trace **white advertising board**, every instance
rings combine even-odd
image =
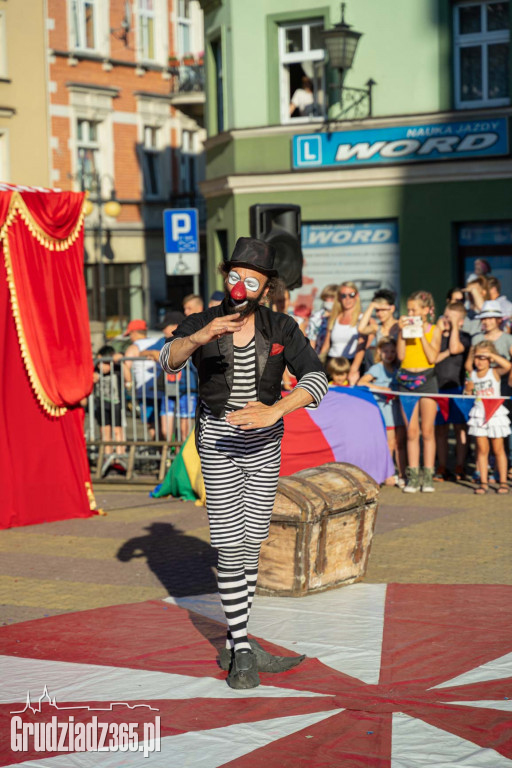
[[[400,263],[397,221],[374,222],[330,222],[302,224],[302,248],[304,257],[303,278],[303,287],[292,291],[292,301],[295,307],[302,305],[316,309],[321,307],[320,294],[325,285],[347,281],[353,281],[358,287],[363,307],[369,303],[375,291],[382,288],[391,289],[399,296],[400,286]]]

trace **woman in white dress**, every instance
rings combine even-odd
[[[488,469],[489,443],[491,443],[499,475],[498,495],[510,493],[507,482],[507,459],[504,446],[504,438],[511,434],[510,422],[507,409],[501,404],[488,419],[482,398],[499,398],[501,394],[501,377],[507,374],[512,368],[511,362],[497,353],[495,345],[490,341],[482,341],[471,348],[468,358],[468,364],[473,366],[466,383],[465,394],[475,394],[476,399],[468,418],[468,433],[476,438],[476,460],[477,468],[480,473],[480,486],[474,490],[476,494],[485,494],[488,490]]]

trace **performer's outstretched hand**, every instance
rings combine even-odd
[[[245,407],[239,410],[231,412],[226,415],[226,421],[231,424],[239,426],[243,430],[248,430],[271,426],[277,422],[282,416],[281,411],[274,406],[268,406],[258,401],[249,401]]]

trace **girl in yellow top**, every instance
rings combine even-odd
[[[439,327],[428,322],[434,315],[435,309],[432,295],[424,290],[412,293],[407,302],[407,316],[400,317],[397,344],[397,355],[402,365],[397,374],[398,391],[413,393],[438,393],[438,388],[434,367],[441,345],[441,332]],[[433,480],[436,450],[435,433],[436,401],[429,398],[420,398],[409,420],[404,416],[407,432],[407,454],[408,460],[407,483],[403,491],[410,493],[418,491],[420,487],[420,433],[423,440],[423,474],[421,482],[421,491],[426,492],[434,492]],[[418,331],[420,336],[409,338],[406,329],[411,327],[413,317],[422,318],[418,323]]]

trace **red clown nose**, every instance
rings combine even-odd
[[[236,301],[242,301],[247,298],[247,294],[245,286],[240,280],[234,286],[231,291],[231,297]]]

